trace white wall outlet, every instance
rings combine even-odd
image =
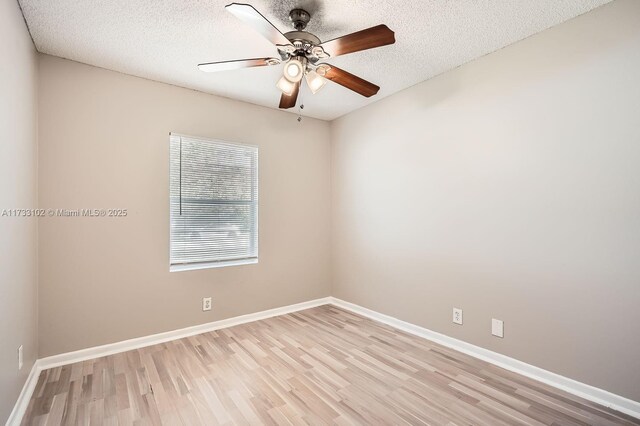
[[[23,345],[20,345],[18,348],[17,352],[18,354],[18,370],[21,370],[23,366]]]
[[[453,307],[453,322],[457,324],[462,325],[463,323],[463,310],[458,308]]]
[[[212,308],[212,298],[210,297],[206,297],[202,299],[202,310],[205,311],[210,311]]]
[[[494,319],[492,319],[492,335],[502,338],[504,337],[504,325],[502,320]]]

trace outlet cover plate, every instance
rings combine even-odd
[[[502,320],[494,319],[492,319],[492,335],[502,338],[504,337],[504,325]]]
[[[455,308],[454,306],[453,311],[453,322],[456,324],[462,325],[463,323],[463,310],[459,308]]]
[[[210,297],[206,297],[202,299],[202,310],[205,311],[210,311],[212,308],[212,298]]]

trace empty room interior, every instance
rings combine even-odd
[[[640,0],[428,0],[406,1],[252,0],[244,4],[220,0],[1,0],[0,9],[0,261],[0,425],[640,425]]]

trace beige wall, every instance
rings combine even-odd
[[[327,296],[330,290],[329,240],[330,214],[330,162],[329,123],[311,119],[298,123],[295,115],[104,70],[44,55],[40,57],[40,98],[39,107],[40,145],[39,203],[42,208],[125,208],[130,212],[127,218],[48,218],[40,221],[40,357],[170,330]],[[260,253],[259,264],[184,272],[169,272],[168,246],[169,228],[169,131],[190,135],[259,145],[259,237]],[[213,311],[201,312],[201,297],[213,296]]]
[[[640,264],[636,260],[640,247],[640,161],[640,91],[636,75],[640,65],[640,2],[619,0],[612,4],[395,95],[330,124],[307,118],[300,124],[289,114],[41,55],[37,112],[35,55],[16,4],[6,1],[0,10],[1,118],[6,139],[22,143],[1,144],[0,208],[36,207],[36,155],[39,162],[39,208],[126,208],[128,218],[46,218],[39,221],[39,353],[41,357],[188,326],[321,297],[331,294],[640,401],[640,348],[635,338],[640,317]],[[168,135],[169,131],[260,145],[260,264],[174,273],[168,272]],[[36,356],[36,226],[33,220],[0,218],[2,256],[0,314],[3,342],[0,348],[0,394],[13,397],[0,401],[0,421],[7,415]],[[490,318],[505,320],[505,339],[490,337]],[[464,327],[451,324],[451,307],[464,308]],[[15,350],[25,344],[26,366],[18,375]],[[204,296],[213,296],[214,310],[203,314],[199,306]],[[40,142],[36,151],[36,111]]]
[[[333,295],[364,306],[640,401],[640,257],[640,1],[618,0],[595,11],[423,83],[349,115],[332,123]],[[505,320],[505,339],[490,336],[491,317]],[[453,306],[464,308],[464,326],[455,326],[451,320]]]
[[[0,130],[2,134],[0,145],[0,213],[6,209],[32,209],[37,207],[36,181],[37,175],[37,56],[16,0],[0,1]],[[37,356],[37,220],[32,218],[0,216],[0,424],[4,424],[8,417]],[[21,344],[24,349],[24,364],[22,370],[18,371],[17,349]]]

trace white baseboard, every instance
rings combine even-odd
[[[543,369],[512,358],[413,324],[395,318],[334,297],[330,297],[330,303],[336,306],[417,336],[424,338],[503,368],[549,385],[575,395],[637,418],[640,418],[640,402],[635,401]]]
[[[82,361],[110,355],[170,341],[203,333],[255,321],[299,311],[331,303],[330,298],[326,297],[309,301],[272,309],[239,316],[166,332],[127,340],[46,357],[39,360],[40,365],[43,370]]]
[[[41,371],[52,368],[140,348],[220,329],[299,311],[323,305],[329,304],[331,299],[328,297],[318,299],[221,320],[185,328],[127,340],[38,359],[35,363],[7,422],[6,426],[18,426],[21,422],[38,380]]]
[[[640,419],[640,403],[609,392],[574,380],[528,364],[506,356],[395,318],[334,297],[328,297],[212,322],[176,330],[56,355],[40,359],[35,362],[16,404],[7,422],[7,426],[19,426],[37,383],[40,372],[47,369],[153,345],[198,334],[299,311],[327,304],[331,304],[420,337],[427,339],[498,366],[624,413]]]
[[[15,405],[6,422],[6,426],[16,426],[20,425],[38,381],[41,370],[38,359],[34,363]]]

